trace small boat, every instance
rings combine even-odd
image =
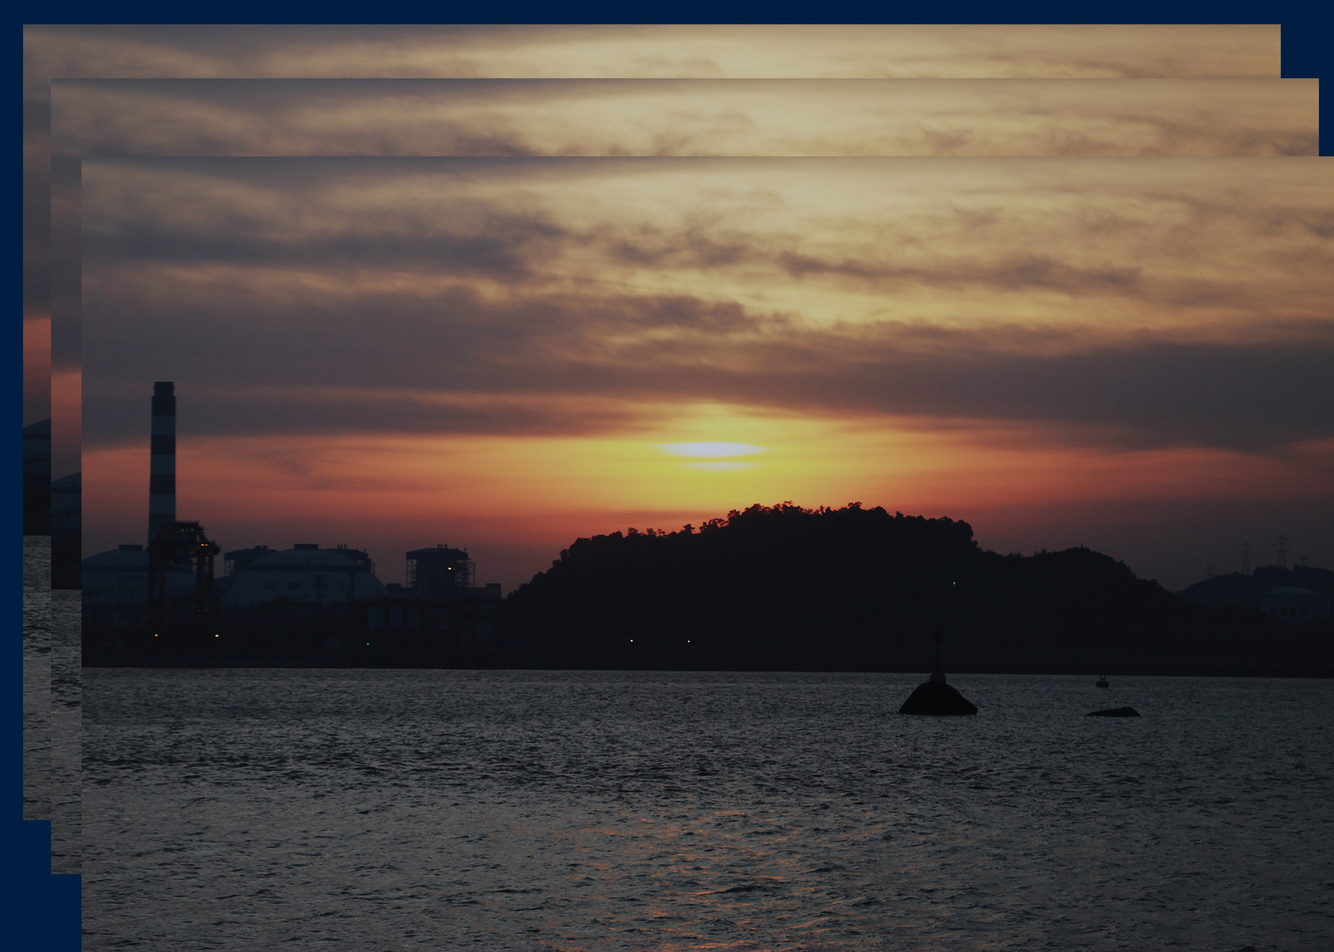
[[[1101,688],[1109,688],[1109,683],[1106,677],[1104,672],[1099,678],[1096,683],[1096,687]]]

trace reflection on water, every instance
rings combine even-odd
[[[1330,949],[1334,874],[1329,857],[1334,786],[1334,689],[1325,681],[1117,678],[1103,691],[1089,678],[952,675],[980,712],[974,718],[910,718],[895,712],[920,677],[892,675],[257,670],[174,671],[85,669],[85,947],[436,949],[977,949]],[[1142,719],[1085,718],[1087,710],[1133,704]]]

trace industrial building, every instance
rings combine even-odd
[[[260,547],[240,551],[246,553],[263,553],[257,558],[230,558],[240,553],[227,553],[231,569],[222,586],[219,608],[224,611],[254,611],[281,598],[291,605],[305,605],[316,611],[337,605],[383,598],[388,590],[373,574],[368,555],[341,547],[333,550],[322,549],[315,543],[298,543],[290,549],[278,551]]]
[[[1330,597],[1310,589],[1299,587],[1283,587],[1270,590],[1262,595],[1260,605],[1261,612],[1284,623],[1298,625],[1306,625],[1329,621],[1332,617]]]
[[[149,553],[144,546],[137,544],[122,544],[115,550],[96,554],[82,560],[82,601],[84,609],[135,609],[139,615],[147,611],[149,604]],[[184,566],[173,566],[168,569],[167,598],[191,597],[195,589],[195,575]]]
[[[381,583],[369,553],[343,544],[329,549],[307,541],[282,550],[260,545],[225,552],[222,577],[214,578],[214,557],[222,551],[198,523],[177,521],[175,482],[175,392],[171,381],[153,385],[148,545],[129,544],[82,559],[85,664],[161,663],[420,664],[442,663],[494,649],[493,631],[501,597],[500,584],[474,586],[474,565],[465,550],[442,545],[407,552],[407,585]]]

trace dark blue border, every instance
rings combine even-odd
[[[580,4],[574,9],[522,3],[489,7],[486,16],[477,20],[478,6],[404,6],[388,22],[472,22],[707,23],[711,22],[1094,23],[1280,23],[1282,27],[1282,76],[1292,78],[1334,77],[1329,67],[1333,15],[1318,2],[1291,0],[1263,5],[1252,2],[1125,3],[1094,5],[1059,3],[912,5],[841,3],[813,5],[699,2],[691,0],[669,5]],[[0,831],[7,883],[0,888],[0,919],[8,948],[80,952],[80,876],[50,876],[50,824],[22,820],[22,684],[21,587],[11,583],[5,609],[12,634],[4,662],[5,692],[3,786],[8,801]],[[4,377],[11,410],[10,438],[0,469],[9,504],[4,510],[4,528],[11,543],[0,552],[0,566],[10,580],[21,579],[21,527],[22,321],[15,321],[9,333],[12,372]],[[216,10],[218,17],[191,17],[189,8],[152,3],[113,9],[125,23],[307,23],[321,13],[328,22],[360,22],[355,18],[337,16],[351,8],[241,2]],[[26,9],[20,23],[103,23],[109,8],[66,3]],[[11,185],[11,299],[21,314],[21,193]],[[1334,94],[1321,97],[1321,156],[1334,155],[1334,123],[1329,106]],[[18,140],[8,151],[14,170],[10,183],[21,182],[21,122],[14,122]],[[22,83],[21,29],[11,62],[17,85]]]

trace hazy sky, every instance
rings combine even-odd
[[[1278,77],[1282,65],[1278,24],[1171,25],[765,24],[697,25],[222,25],[34,25],[25,27],[25,74],[32,77],[251,78],[941,78],[1021,78]]]
[[[487,579],[518,583],[579,534],[695,523],[756,501],[838,506],[850,501],[974,521],[983,543],[1003,550],[1086,543],[1182,584],[1181,521],[1250,504],[1329,525],[1334,457],[1334,320],[1334,177],[1323,158],[672,158],[613,159],[135,158],[84,161],[84,511],[93,551],[141,536],[146,402],[152,380],[175,379],[180,393],[181,516],[200,519],[226,546],[312,541],[367,546],[394,573],[402,550],[437,541],[469,547]],[[1322,541],[1287,528],[1301,553]],[[1117,536],[1133,523],[1141,530],[1133,546]]]
[[[1309,79],[987,80],[640,80],[60,80],[51,82],[53,149],[52,259],[57,273],[52,304],[60,415],[78,417],[79,164],[83,158],[108,155],[905,155],[1312,155],[1318,153],[1318,81]],[[77,469],[77,441],[66,440],[62,426],[56,471]],[[44,413],[30,397],[29,418]],[[30,372],[30,389],[48,385]]]
[[[146,155],[456,155],[464,156],[773,155],[823,156],[1316,155],[1319,151],[1318,79],[991,79],[567,80],[63,80],[52,86],[54,147],[57,156]]]
[[[311,78],[612,78],[998,78],[1279,77],[1281,29],[1276,25],[819,25],[440,26],[422,25],[29,25],[24,27],[24,290],[25,420],[53,415],[57,472],[78,464],[78,347],[64,328],[77,328],[79,258],[67,249],[51,248],[51,82],[60,79]],[[77,185],[54,195],[57,214],[77,207]],[[213,141],[230,141],[238,129],[221,123],[213,127]],[[77,179],[77,172],[56,162],[57,181]]]
[[[149,384],[174,378],[181,393],[181,517],[199,518],[224,546],[338,541],[370,548],[391,581],[405,549],[439,540],[471,549],[482,580],[523,581],[579,534],[697,522],[752,503],[864,504],[971,520],[983,544],[1004,551],[1088,543],[1177,588],[1251,540],[1262,560],[1278,531],[1320,565],[1332,534],[1328,283],[1331,216],[1324,160],[528,159],[525,154],[833,152],[1268,155],[1312,151],[1315,84],[1279,80],[1278,27],[633,27],[369,28],[359,27],[33,27],[25,28],[25,274],[53,268],[34,207],[54,199],[58,222],[84,220],[87,245],[55,259],[55,290],[76,328],[83,271],[88,552],[141,539]],[[507,156],[499,160],[89,160],[94,154],[397,153],[416,150]],[[99,81],[56,83],[63,116],[55,196],[42,172],[52,77]],[[78,418],[79,347],[58,361],[55,417]],[[442,98],[437,83],[267,82],[267,77],[473,77]],[[52,302],[26,282],[25,328],[39,345]],[[827,83],[714,82],[747,77],[827,77]],[[598,83],[485,82],[486,78],[604,78]],[[857,82],[878,77],[949,77],[954,83]],[[709,83],[608,81],[692,77]]]

